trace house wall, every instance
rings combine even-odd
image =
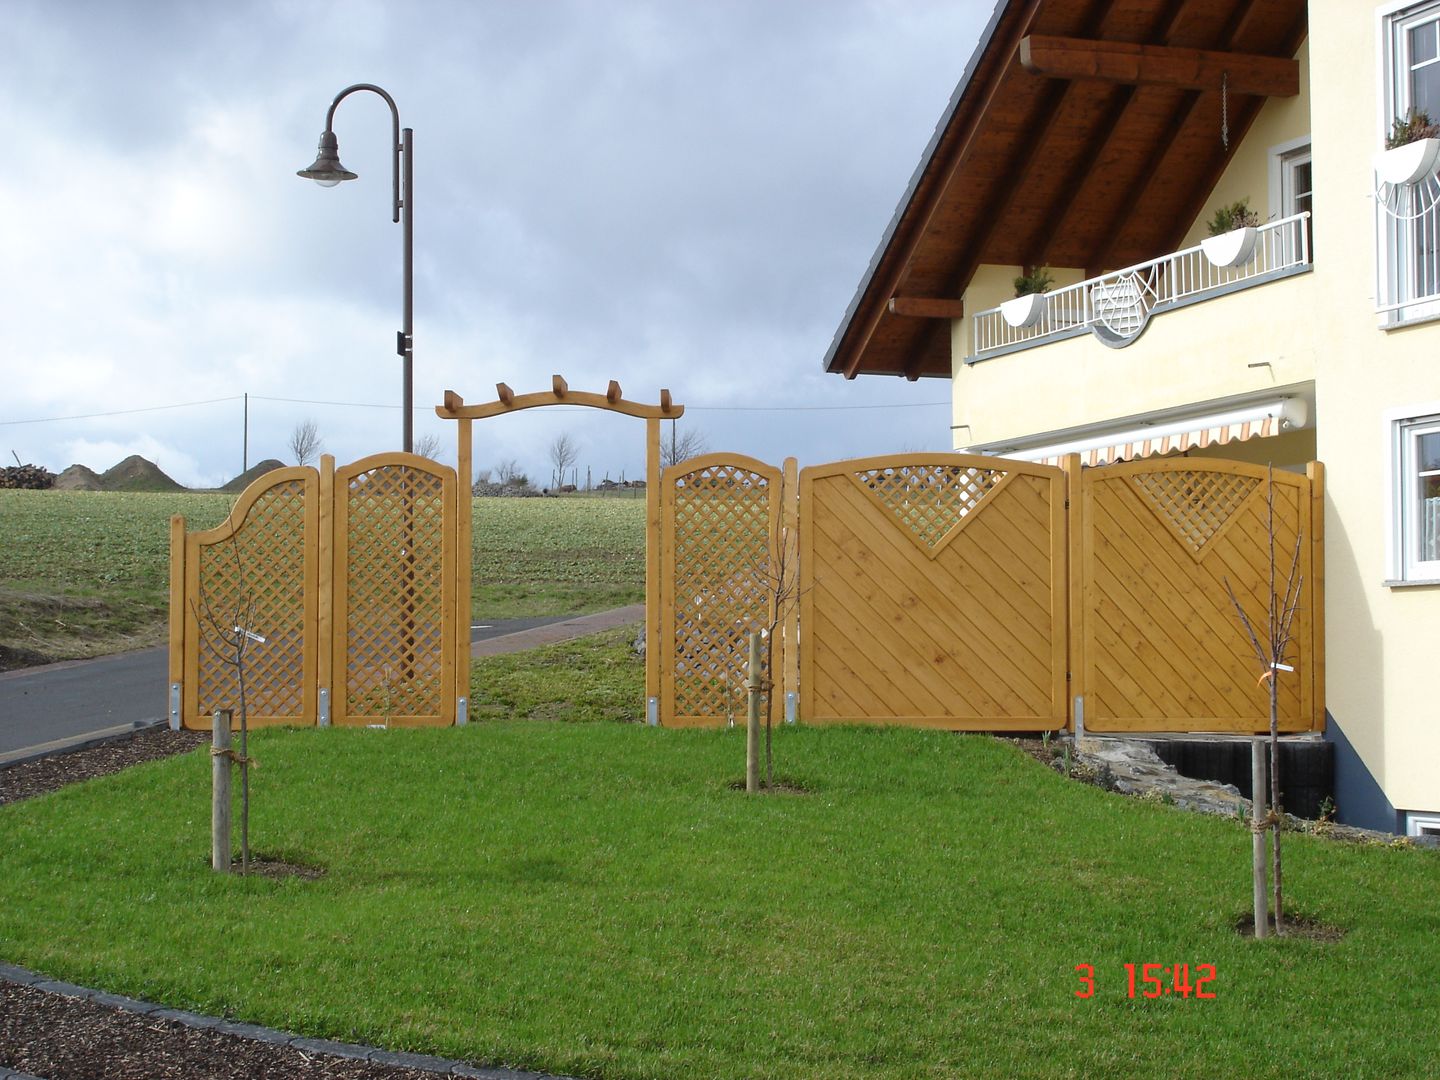
[[[1295,464],[1313,454],[1326,464],[1326,599],[1328,736],[1337,744],[1337,796],[1342,820],[1390,829],[1403,828],[1404,812],[1440,813],[1440,701],[1434,668],[1440,640],[1440,586],[1386,586],[1392,493],[1390,416],[1412,405],[1416,416],[1440,410],[1440,320],[1384,331],[1374,310],[1375,236],[1373,153],[1382,146],[1378,11],[1399,7],[1362,0],[1310,0],[1310,37],[1300,52],[1302,94],[1266,105],[1187,233],[1185,245],[1198,242],[1215,207],[1247,195],[1263,219],[1273,216],[1272,150],[1309,134],[1313,138],[1314,271],[1159,315],[1130,347],[1112,351],[1087,335],[970,364],[968,319],[952,324],[954,445],[991,443],[1313,381],[1316,405],[1308,432],[1220,448],[1222,455]],[[1009,297],[1014,267],[981,267],[965,296],[967,311],[982,311]]]
[[[1317,453],[1327,464],[1327,677],[1329,710],[1370,777],[1395,811],[1440,811],[1440,701],[1434,668],[1440,644],[1440,586],[1386,587],[1390,411],[1440,402],[1440,320],[1386,332],[1374,310],[1375,236],[1371,155],[1383,146],[1377,12],[1397,6],[1342,0],[1310,0],[1310,48],[1317,77],[1312,88],[1317,262],[1313,275],[1315,305],[1296,316],[1316,323],[1323,346],[1316,358],[1317,411],[1325,420],[1318,430]],[[1384,804],[1377,801],[1373,817],[1384,817]]]

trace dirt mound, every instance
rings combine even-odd
[[[184,487],[164,473],[157,465],[138,455],[132,455],[104,473],[100,478],[103,489],[110,491],[155,492],[184,491]]]
[[[279,468],[285,467],[283,462],[277,459],[267,459],[256,464],[227,483],[220,490],[226,492],[241,492],[252,482],[264,474]]]
[[[104,489],[100,476],[86,466],[78,464],[72,464],[56,478],[53,487],[58,490],[99,491]]]

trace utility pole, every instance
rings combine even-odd
[[[248,392],[244,392],[243,397],[242,443],[242,474],[248,471]]]

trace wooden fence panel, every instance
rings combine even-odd
[[[335,472],[333,678],[332,721],[337,724],[385,724],[402,726],[448,724],[455,721],[455,659],[457,563],[455,519],[457,497],[455,471],[414,455],[390,453],[370,456]]]
[[[748,635],[774,624],[783,559],[780,527],[785,486],[782,471],[755,459],[737,454],[706,454],[664,469],[661,487],[662,538],[659,562],[662,581],[659,652],[661,667],[659,720],[667,726],[717,726],[744,717]],[[771,671],[784,671],[784,634],[772,637]],[[770,695],[771,721],[783,718],[783,695],[778,687]]]
[[[170,679],[179,692],[171,723],[208,731],[213,710],[229,707],[239,716],[238,671],[226,658],[233,655],[233,626],[242,625],[258,637],[247,642],[244,661],[248,721],[251,725],[336,723],[449,724],[457,719],[457,699],[467,693],[468,666],[458,663],[459,641],[470,625],[460,586],[457,482],[455,471],[414,455],[382,453],[337,471],[329,454],[322,457],[321,470],[308,467],[281,468],[265,474],[242,493],[227,520],[215,529],[186,534],[182,517],[172,520]]]
[[[182,659],[177,668],[183,672],[182,718],[187,727],[208,729],[215,708],[239,709],[238,669],[225,659],[234,657],[233,628],[240,623],[265,640],[246,642],[244,657],[248,721],[252,725],[316,723],[315,682],[320,644],[317,632],[318,529],[317,525],[318,475],[312,467],[274,469],[247,487],[221,526],[176,538],[184,545],[182,611],[178,625],[183,625]]]
[[[1268,690],[1259,680],[1262,670],[1226,590],[1232,587],[1264,641],[1270,574],[1265,468],[1236,462],[1189,459],[1135,462],[1084,471],[1081,481],[1082,508],[1073,526],[1080,530],[1084,599],[1074,632],[1079,635],[1086,729],[1096,731],[1189,731],[1254,732],[1268,730]],[[1288,732],[1323,729],[1323,696],[1314,617],[1323,598],[1313,566],[1317,508],[1307,476],[1274,472],[1276,590],[1281,592],[1298,545],[1303,586],[1291,653],[1286,655],[1295,672],[1279,671],[1281,729]]]
[[[1062,728],[1068,720],[1066,679],[1068,602],[1064,471],[1049,466],[957,454],[909,454],[854,460],[807,468],[800,473],[800,715],[806,723],[881,722],[964,730],[1033,730]]]

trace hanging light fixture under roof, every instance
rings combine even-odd
[[[305,169],[297,171],[297,176],[314,180],[318,184],[324,187],[332,187],[345,180],[352,180],[358,178],[356,174],[344,168],[338,157],[338,141],[333,131],[327,129],[320,137],[319,152],[314,163]]]

